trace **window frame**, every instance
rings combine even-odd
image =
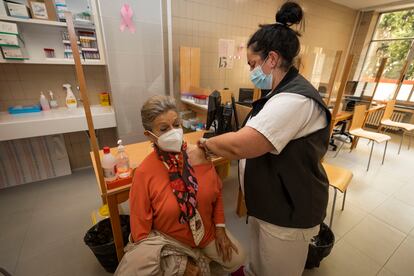
[[[379,42],[398,41],[410,41],[411,46],[408,51],[405,59],[404,60],[404,65],[410,55],[410,52],[414,51],[414,36],[407,37],[401,38],[394,38],[376,39],[375,37],[382,15],[385,14],[408,10],[414,10],[414,6],[409,8],[405,8],[380,12],[377,17],[374,30],[371,35],[371,40],[370,38],[368,49],[365,55],[362,67],[358,77],[358,82],[361,79],[363,72],[365,66],[368,58],[368,54],[371,48],[373,43]],[[407,106],[412,107],[414,106],[414,101],[410,101],[411,98],[414,97],[414,82],[410,92],[410,93],[406,100],[402,101],[403,100],[397,100],[398,95],[401,91],[401,88],[396,95],[393,95],[399,105]],[[364,89],[359,97],[363,100],[366,99],[371,99],[372,96],[367,96],[364,94],[368,91]],[[412,58],[410,62],[407,67],[414,66],[414,59]],[[398,79],[396,84],[398,85]]]

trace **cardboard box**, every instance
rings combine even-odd
[[[19,46],[18,39],[17,35],[11,34],[1,34],[0,32],[0,46]]]
[[[3,46],[1,47],[3,56],[4,59],[21,60],[25,59],[23,55],[23,53],[21,49],[17,47],[13,47]]]
[[[2,0],[0,0],[0,16],[6,16],[8,15],[7,12],[6,6],[4,1]]]
[[[13,17],[24,18],[30,18],[30,15],[26,5],[20,4],[18,3],[6,2],[7,7],[9,15]]]
[[[33,18],[40,19],[55,21],[57,21],[57,17],[55,7],[54,1],[52,0],[28,0],[28,2],[31,12]]]
[[[17,35],[18,33],[18,31],[17,24],[13,23],[0,21],[0,33],[13,34]],[[1,2],[0,5],[2,4]]]

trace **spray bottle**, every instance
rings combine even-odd
[[[69,109],[73,109],[77,107],[77,101],[75,96],[72,91],[71,86],[70,84],[63,84],[63,86],[67,91],[66,101],[66,105]]]

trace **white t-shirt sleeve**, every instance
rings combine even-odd
[[[265,136],[272,144],[275,148],[274,154],[279,154],[290,141],[305,136],[325,127],[327,123],[325,112],[314,100],[298,94],[290,93],[280,93],[270,98],[261,111],[247,122],[246,126],[253,128]]]

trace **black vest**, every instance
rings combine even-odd
[[[254,102],[251,117],[257,115],[271,97],[279,93],[293,93],[303,95],[316,101],[325,112],[328,120],[326,127],[309,135],[290,141],[279,155],[268,153],[258,157],[246,160],[244,183],[245,187],[245,199],[249,215],[278,226],[294,228],[310,228],[322,223],[325,217],[328,199],[328,179],[322,166],[321,161],[327,150],[329,139],[331,114],[316,89],[302,76],[298,73],[297,69],[292,67],[278,86],[268,95]]]

